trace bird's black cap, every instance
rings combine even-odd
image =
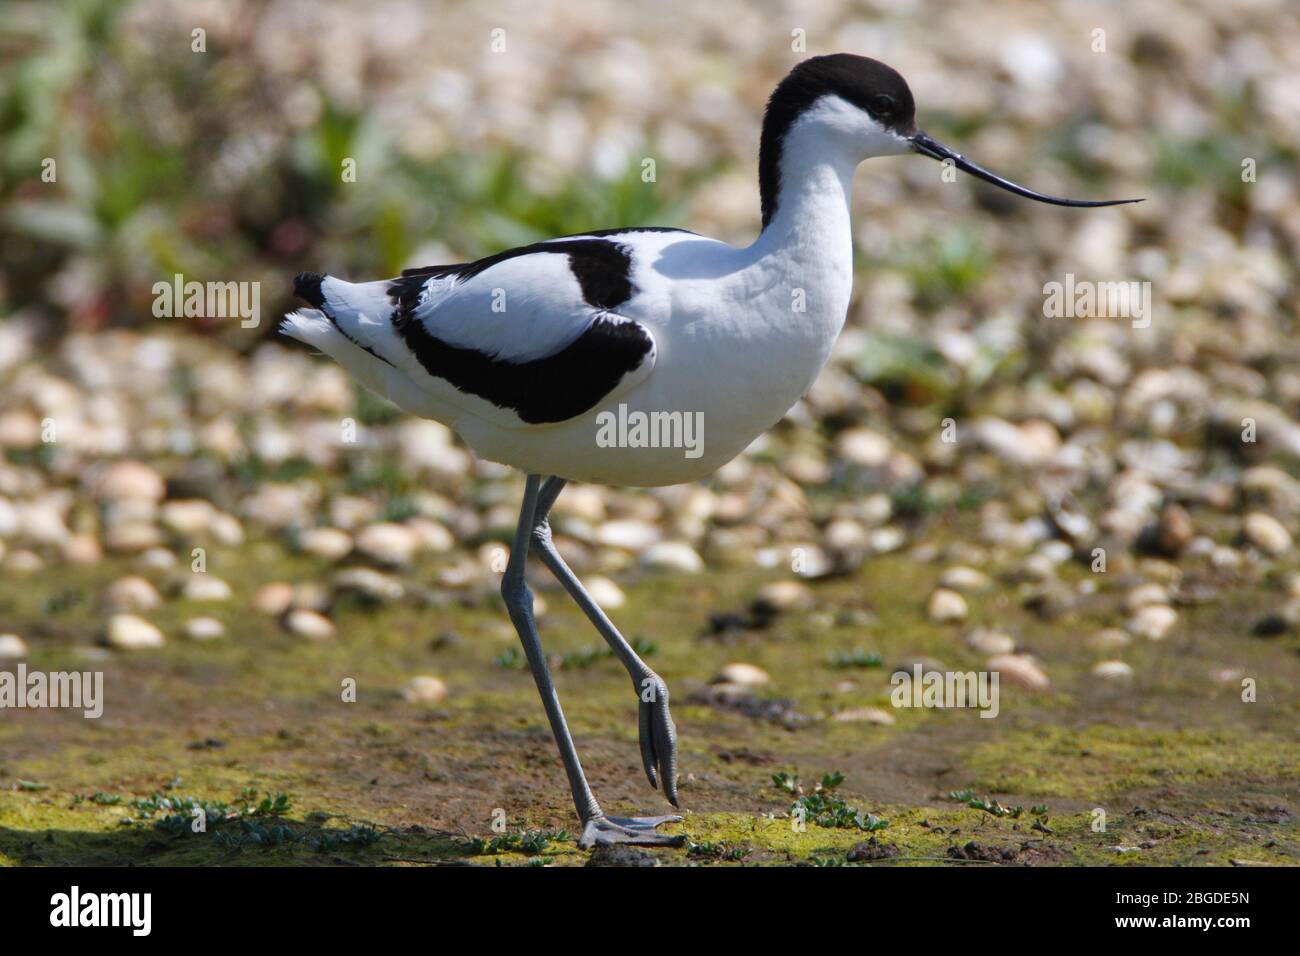
[[[779,83],[768,101],[760,142],[759,176],[764,227],[775,213],[780,183],[780,159],[785,136],[792,124],[823,95],[836,95],[867,112],[878,122],[904,136],[910,136],[915,129],[915,108],[912,94],[904,78],[890,66],[870,58],[844,53],[813,57],[801,62]]]

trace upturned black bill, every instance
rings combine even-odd
[[[951,160],[956,167],[978,178],[1015,194],[1044,203],[1073,207],[1101,207],[1144,201],[1140,199],[1090,201],[1054,197],[1034,191],[1003,178],[972,162],[967,158],[932,138],[919,129],[911,138],[913,150],[940,161]]]

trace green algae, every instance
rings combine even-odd
[[[1295,727],[1300,668],[1292,639],[1260,641],[1239,625],[1261,593],[1226,589],[1220,603],[1184,608],[1177,636],[1123,650],[1137,677],[1119,691],[1089,676],[1097,657],[1082,644],[1087,633],[1116,623],[1122,590],[1103,579],[1095,600],[1053,623],[1038,619],[1004,589],[970,597],[971,618],[963,628],[929,622],[923,608],[942,568],[891,554],[873,559],[856,575],[814,582],[817,610],[778,616],[768,628],[717,639],[709,635],[709,613],[746,607],[773,572],[626,577],[627,604],[614,615],[627,636],[655,642],[650,664],[669,682],[681,743],[683,822],[666,826],[698,848],[648,850],[662,864],[706,866],[846,862],[853,846],[874,837],[881,846],[855,865],[1090,865],[1300,863],[1296,834],[1297,746]],[[97,593],[131,566],[116,559],[93,568],[53,567],[34,583],[0,582],[0,619],[30,640],[30,668],[104,670],[107,709],[100,722],[52,711],[0,713],[0,862],[17,865],[71,863],[205,865],[582,865],[589,857],[572,842],[578,828],[530,673],[493,664],[515,641],[492,596],[431,604],[418,593],[438,572],[436,561],[413,570],[414,596],[393,604],[340,603],[332,609],[338,636],[316,643],[291,636],[251,606],[257,587],[268,580],[327,581],[332,568],[260,541],[208,553],[208,569],[231,583],[235,597],[218,605],[173,601],[148,614],[171,638],[161,651],[85,658],[104,624]],[[609,813],[667,813],[639,768],[635,693],[618,661],[589,653],[595,635],[561,592],[538,586],[551,609],[542,619],[542,640],[553,658],[584,665],[555,668],[555,679],[596,793]],[[985,721],[972,712],[890,708],[890,670],[903,659],[927,655],[960,670],[984,665],[960,637],[977,624],[1007,629],[1043,662],[1054,683],[1045,693],[1004,686],[999,718]],[[131,817],[130,801],[163,791],[219,802],[247,789],[290,795],[292,808],[263,843],[162,834]],[[774,771],[801,773],[809,780],[836,769],[847,778],[836,794],[890,825],[879,832],[791,824],[789,799],[770,785]],[[785,700],[803,721],[793,727],[714,706],[697,694],[720,667],[736,659],[759,665],[775,678],[757,696]],[[568,831],[540,852],[473,853],[473,838],[492,839],[498,810],[512,833]],[[970,788],[1005,806],[1050,804],[1047,816],[1002,817],[951,802],[948,792]],[[452,690],[437,706],[407,703],[400,688],[415,673],[438,674]],[[192,643],[177,636],[185,619],[202,612],[227,623],[225,639]],[[1259,679],[1259,701],[1244,703],[1237,688],[1206,676],[1227,663]],[[892,727],[836,721],[835,713],[864,706],[883,707],[896,717]],[[857,648],[880,656],[884,667],[836,667],[835,653]],[[149,574],[165,592],[179,586],[180,577]],[[1106,830],[1094,830],[1097,808],[1106,811]],[[960,515],[944,533],[963,533]],[[341,692],[355,680],[355,703]]]

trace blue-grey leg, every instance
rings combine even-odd
[[[550,509],[566,483],[565,479],[552,476],[542,485],[533,518],[532,546],[544,563],[586,615],[627,670],[639,700],[639,740],[644,769],[652,788],[662,779],[664,793],[674,806],[678,806],[676,732],[669,709],[669,693],[666,684],[637,654],[585,589],[554,546],[548,518]],[[608,818],[616,825],[644,830],[664,822],[680,820],[679,816],[650,818]],[[679,842],[684,838],[659,836],[654,842]]]
[[[610,818],[603,814],[587,783],[548,668],[534,619],[532,594],[526,583],[526,562],[537,514],[540,477],[528,474],[520,517],[501,589],[510,618],[519,636],[545,708],[568,778],[576,809],[584,828],[578,844],[584,848],[600,843],[666,844],[679,845],[685,837],[670,837],[654,832],[654,827],[673,818],[632,819]]]

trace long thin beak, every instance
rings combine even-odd
[[[1015,194],[1044,203],[1073,207],[1100,207],[1140,202],[1144,199],[1134,199],[1095,201],[1077,200],[1055,197],[1039,193],[1000,177],[972,162],[967,158],[932,138],[923,131],[918,130],[911,138],[912,147],[917,152],[941,161],[950,159],[956,167],[974,176]]]

